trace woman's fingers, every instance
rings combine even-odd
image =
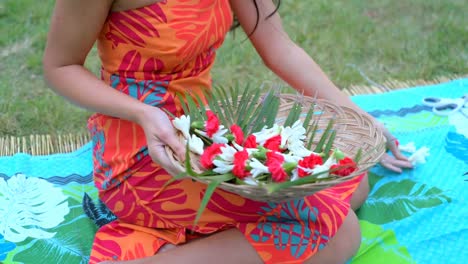
[[[174,176],[177,175],[182,172],[178,167],[173,164],[167,153],[164,144],[154,143],[153,144],[149,143],[148,145],[149,153],[154,162],[158,163],[161,166],[170,174]]]
[[[399,173],[401,173],[403,168],[411,168],[414,166],[407,160],[401,160],[391,156],[385,153],[380,161],[380,164],[384,167],[392,171]]]

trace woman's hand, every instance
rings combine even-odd
[[[381,157],[380,163],[382,166],[394,172],[401,173],[403,168],[413,168],[412,164],[400,151],[396,143],[396,139],[385,126],[381,123],[377,121],[377,125],[382,131],[387,140],[387,147],[393,155],[393,156],[386,153]]]
[[[170,174],[174,176],[182,172],[180,169],[173,165],[165,149],[166,145],[170,147],[179,158],[179,160],[185,160],[185,147],[183,143],[179,141],[176,131],[166,113],[157,107],[148,106],[139,116],[137,122],[143,129],[146,137],[149,154],[154,162],[160,165]]]

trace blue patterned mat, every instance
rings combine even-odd
[[[390,173],[379,166],[373,168],[370,178],[372,189],[368,200],[358,213],[362,227],[363,239],[360,251],[350,263],[383,263],[387,264],[410,263],[464,263],[468,256],[468,208],[467,203],[468,173],[468,109],[464,109],[466,116],[460,111],[448,116],[439,116],[434,114],[431,107],[421,104],[423,97],[458,98],[468,93],[468,78],[441,84],[400,90],[382,94],[356,96],[352,99],[370,113],[385,123],[403,145],[412,141],[417,148],[428,147],[430,152],[427,162],[401,174]],[[23,154],[0,158],[0,262],[5,263],[24,263],[28,264],[51,263],[87,263],[91,244],[97,226],[85,216],[82,208],[83,194],[88,193],[92,199],[96,199],[96,191],[92,184],[91,143],[72,153],[35,157]]]

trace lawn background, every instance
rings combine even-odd
[[[431,80],[442,76],[463,75],[468,74],[468,8],[465,0],[413,0],[409,1],[369,0],[328,1],[324,0],[283,0],[280,11],[286,29],[294,40],[308,52],[339,87],[345,89],[351,85],[368,84],[370,79],[378,84],[393,78],[401,81],[419,79]],[[86,118],[91,114],[76,107],[53,93],[44,82],[42,77],[41,60],[47,34],[50,15],[54,4],[53,0],[0,0],[0,136],[24,136],[32,134],[48,134],[79,133],[85,131]],[[241,81],[259,85],[264,81],[281,82],[266,69],[241,31],[237,29],[235,37],[229,33],[224,46],[220,49],[213,73],[214,80],[219,84],[228,85]],[[98,72],[99,64],[94,49],[85,64],[94,72]]]

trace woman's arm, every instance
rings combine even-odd
[[[137,122],[146,106],[137,100],[115,90],[104,83],[82,66],[108,15],[113,0],[82,0],[78,1],[68,0],[57,0],[51,22],[43,63],[45,78],[51,87],[59,94],[76,104],[87,109],[108,115]]]
[[[87,109],[108,115],[136,122],[144,129],[151,157],[173,174],[177,173],[170,165],[171,163],[165,155],[164,145],[169,145],[182,159],[185,155],[185,146],[179,142],[174,129],[165,113],[158,108],[147,105],[129,96],[114,89],[100,80],[86,69],[83,65],[87,56],[104,24],[110,10],[113,0],[57,0],[52,18],[43,62],[45,78],[53,89],[59,94],[76,104]]]
[[[350,107],[362,114],[370,117],[371,116],[351,101],[350,97],[338,89],[309,55],[292,41],[284,30],[278,12],[267,18],[274,11],[276,7],[272,0],[257,0],[259,15],[258,24],[255,29],[257,14],[253,0],[249,1],[241,0],[231,0],[231,6],[245,32],[250,35],[250,39],[265,65],[286,82],[301,93],[311,96],[316,95],[320,98],[332,101],[338,104]],[[407,168],[412,167],[410,162],[398,150],[392,136],[388,131],[381,123],[376,121],[375,123],[382,128],[387,138],[388,146],[396,158],[385,155],[381,162],[387,168],[401,173],[401,168]]]

